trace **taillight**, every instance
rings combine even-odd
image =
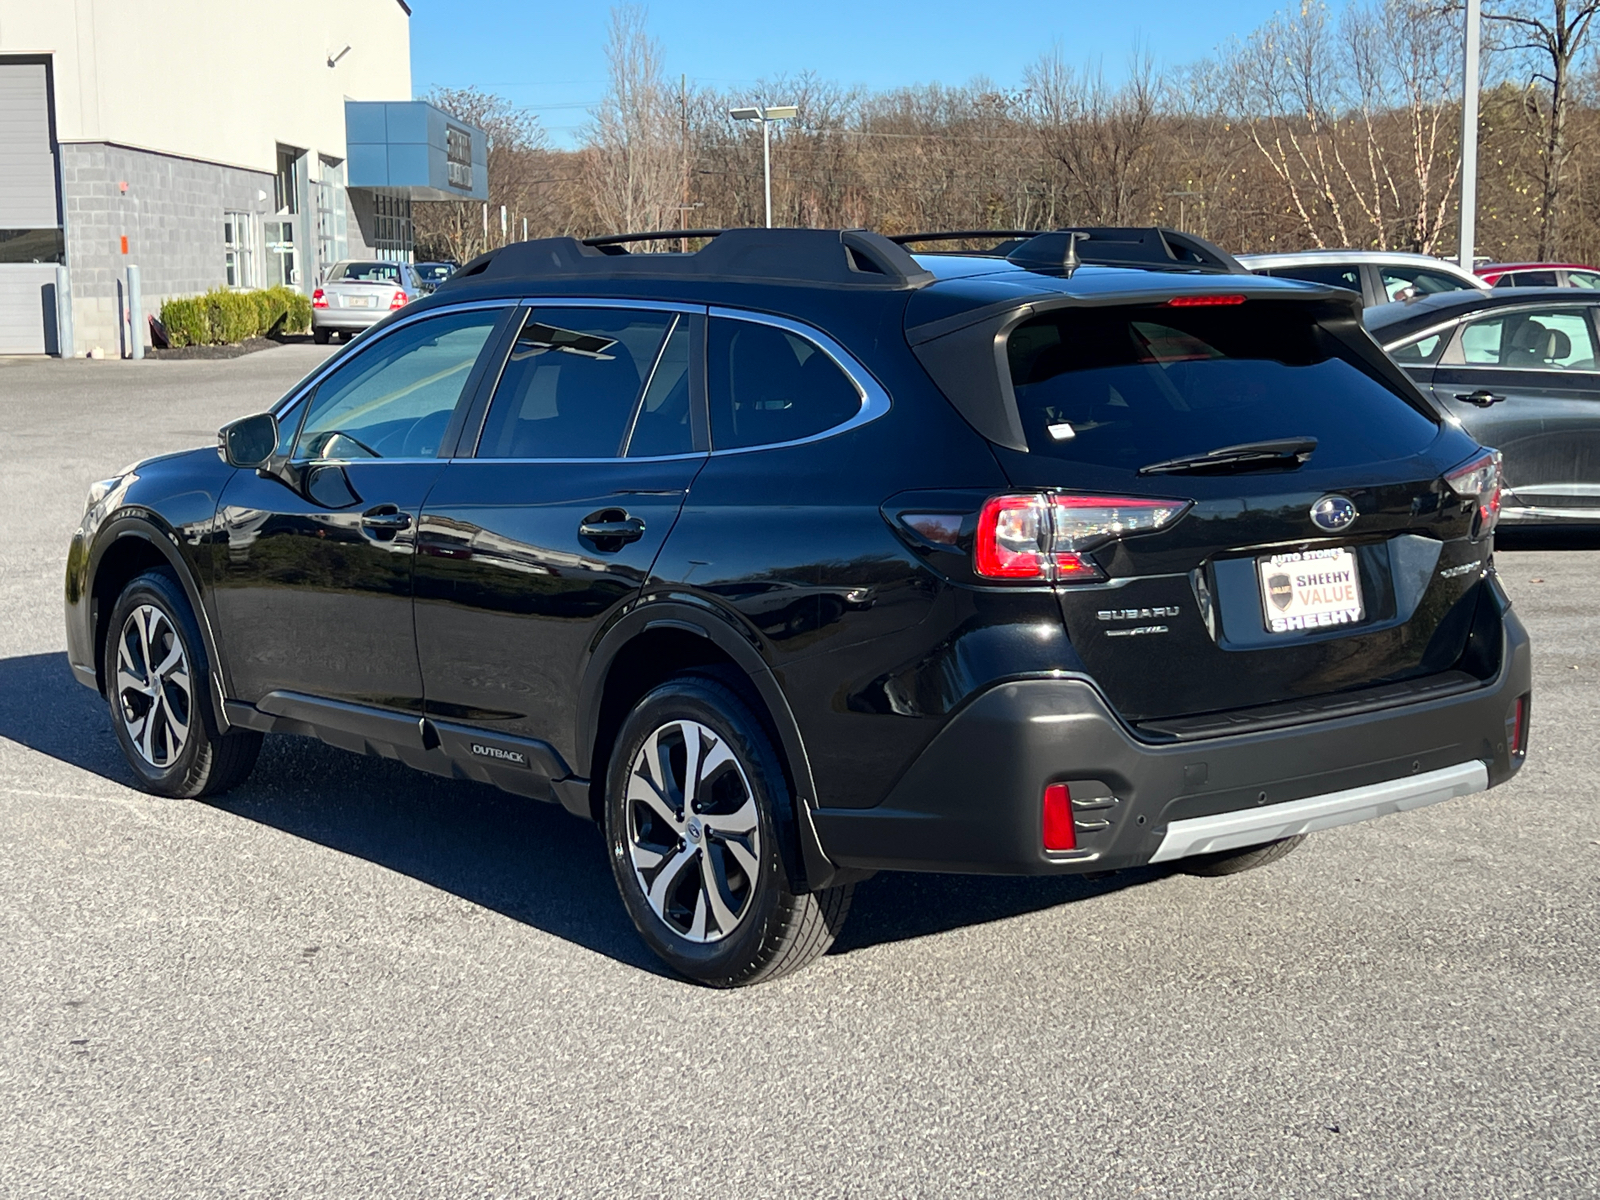
[[[316,288],[312,295],[312,306],[315,308],[328,308],[328,302],[322,288]]]
[[[404,306],[408,301],[407,294],[403,291],[396,290],[394,293],[389,306],[391,310],[397,310]]]
[[[1490,534],[1496,525],[1501,505],[1501,495],[1503,482],[1502,457],[1498,450],[1489,450],[1445,475],[1444,480],[1459,497],[1475,504],[1470,537],[1475,540]]]
[[[1070,851],[1076,849],[1075,834],[1069,786],[1061,782],[1046,786],[1043,799],[1042,840],[1046,851]]]
[[[986,502],[980,514],[974,548],[974,569],[979,576],[994,579],[1063,582],[1088,582],[1104,579],[1104,573],[1087,552],[1129,534],[1153,531],[1171,525],[1189,508],[1189,501],[1120,497],[1024,493],[995,496]]]

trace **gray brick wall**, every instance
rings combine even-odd
[[[273,175],[105,144],[63,144],[60,149],[68,263],[71,278],[76,342],[80,352],[99,345],[110,356],[119,352],[119,285],[130,262],[140,267],[144,312],[157,314],[164,298],[196,294],[225,285],[223,212],[238,211],[253,213],[257,283],[265,281],[262,223],[271,206]],[[129,238],[129,254],[121,254],[120,237]],[[129,185],[126,194],[117,186],[124,181]]]

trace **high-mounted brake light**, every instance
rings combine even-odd
[[[1076,849],[1075,832],[1069,786],[1063,782],[1047,785],[1043,796],[1042,837],[1044,848],[1048,851],[1071,851]]]
[[[1235,306],[1245,303],[1247,298],[1244,294],[1199,294],[1175,296],[1166,302],[1166,306],[1177,307]]]
[[[1502,456],[1498,450],[1488,450],[1463,465],[1445,474],[1444,478],[1449,487],[1464,500],[1476,504],[1470,536],[1475,540],[1486,536],[1494,530],[1500,510],[1503,481]]]
[[[312,297],[312,307],[317,308],[328,308],[328,302],[323,289],[318,288],[314,290]]]
[[[1073,583],[1104,579],[1104,573],[1087,552],[1129,534],[1153,531],[1171,525],[1189,508],[1189,501],[1125,497],[1024,493],[995,496],[986,502],[980,514],[974,548],[974,569],[978,575],[989,579]]]
[[[389,306],[391,310],[396,310],[402,308],[408,301],[408,295],[403,291],[397,290],[394,293]]]

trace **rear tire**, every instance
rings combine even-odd
[[[111,612],[103,661],[112,724],[120,746],[142,789],[172,798],[194,798],[221,793],[245,780],[253,768],[262,743],[261,733],[239,729],[220,734],[215,727],[209,668],[197,623],[181,586],[167,570],[153,570],[136,577],[122,592]]]
[[[314,328],[313,333],[313,339],[315,344],[320,345],[329,345],[331,338],[331,330],[323,328]]]
[[[1181,859],[1176,865],[1184,873],[1205,877],[1219,877],[1234,874],[1272,864],[1285,857],[1305,841],[1307,835],[1300,834],[1262,845]]]
[[[793,803],[778,754],[759,720],[733,691],[716,680],[697,676],[675,679],[655,688],[638,702],[620,729],[608,767],[604,814],[610,861],[623,901],[643,940],[666,964],[685,976],[714,987],[744,986],[773,979],[809,964],[830,947],[848,915],[853,885],[803,895],[791,891],[780,848],[778,821],[789,819]]]

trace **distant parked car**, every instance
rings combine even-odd
[[[1349,250],[1323,250],[1239,256],[1238,261],[1254,273],[1344,288],[1362,294],[1364,305],[1369,306],[1444,292],[1487,289],[1487,283],[1457,264],[1426,255],[1404,252]]]
[[[1530,289],[1518,284],[1514,291],[1500,288],[1476,295],[1463,292],[1371,308],[1364,313],[1367,329],[1446,415],[1454,418],[1478,443],[1497,448],[1503,458],[1502,522],[1547,524],[1600,521],[1600,294],[1558,288]]]
[[[1475,271],[1484,282],[1494,288],[1507,288],[1574,287],[1600,291],[1600,270],[1580,264],[1534,263],[1502,264],[1491,263],[1475,267]]]
[[[429,294],[454,274],[459,268],[459,264],[452,261],[428,261],[413,264],[413,268],[424,294]]]
[[[418,277],[408,263],[383,260],[369,261],[339,261],[330,269],[326,282],[312,293],[313,338],[317,344],[327,344],[335,333],[347,338],[377,323],[424,293]]]

